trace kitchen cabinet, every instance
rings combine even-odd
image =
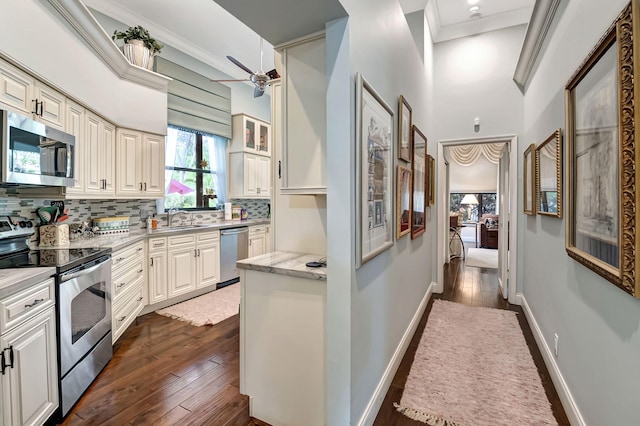
[[[146,303],[146,268],[145,243],[141,241],[112,253],[112,288],[111,292],[112,302],[112,342],[115,343],[125,330],[135,319]]]
[[[196,257],[197,253],[195,245],[195,233],[169,237],[168,246],[168,299],[186,293],[196,289]]]
[[[91,111],[86,110],[86,122],[84,140],[82,144],[84,152],[84,163],[85,167],[83,171],[84,179],[84,190],[82,194],[102,197],[114,195],[114,169],[115,141],[116,133],[114,125]]]
[[[84,194],[85,160],[86,150],[85,143],[79,143],[79,141],[84,141],[85,129],[86,112],[84,107],[72,101],[67,102],[66,122],[65,131],[75,136],[76,143],[75,148],[74,177],[74,185],[66,188],[66,194]]]
[[[273,250],[273,236],[271,232],[271,226],[269,225],[265,225],[265,248],[264,252],[267,253],[271,253]]]
[[[229,154],[229,196],[232,198],[269,198],[271,193],[271,160],[269,157],[241,152]]]
[[[248,257],[250,258],[261,255],[266,253],[266,226],[262,225],[258,225],[254,226],[249,226],[249,238]]]
[[[0,337],[0,350],[5,357],[6,363],[13,359],[12,365],[4,368],[0,377],[0,423],[5,425],[44,424],[59,406],[58,381],[56,351],[56,329],[54,299],[54,279],[49,279],[41,284],[34,286],[0,301],[3,323],[3,331]]]
[[[116,156],[117,160],[116,167],[116,195],[127,198],[162,198],[164,194],[164,147],[165,141],[164,136],[151,134],[130,129],[118,128],[117,133]]]
[[[230,148],[230,152],[243,152],[254,153],[267,156],[271,156],[271,133],[270,124],[266,122],[245,114],[236,114],[232,116],[232,138]]]
[[[281,162],[281,194],[326,194],[326,53],[324,31],[308,37],[274,47],[280,56],[282,73],[281,86],[272,87],[272,123],[276,126],[280,126],[274,133],[278,139],[273,142],[281,144],[281,158],[274,159]]]
[[[215,231],[211,232],[197,233],[197,277],[196,288],[202,288],[217,284],[220,280],[220,231]]]
[[[64,131],[66,122],[65,123],[66,105],[67,100],[65,96],[35,79],[33,98],[33,102],[36,107],[33,118],[51,127]]]
[[[148,276],[148,304],[154,304],[166,300],[168,296],[167,261],[167,238],[162,237],[160,238],[151,238],[148,242],[149,261]]]

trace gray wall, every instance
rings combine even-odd
[[[593,425],[625,425],[638,424],[638,396],[640,392],[640,302],[568,257],[565,251],[565,219],[537,216],[532,217],[521,214],[523,201],[519,200],[520,246],[519,272],[525,298],[531,309],[549,347],[553,347],[553,333],[559,335],[559,351],[556,361],[560,371],[586,424]],[[519,145],[520,162],[525,148],[531,142],[540,143],[555,129],[565,127],[563,87],[628,1],[573,0],[569,2],[562,2],[554,20],[550,35],[524,98],[524,116],[525,136]],[[564,182],[568,178],[565,170]]]

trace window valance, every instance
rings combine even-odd
[[[482,154],[491,162],[495,164],[499,163],[500,154],[505,143],[492,143],[490,144],[475,144],[455,146],[450,147],[450,159],[461,165],[466,166],[474,164]]]

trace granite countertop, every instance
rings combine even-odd
[[[240,260],[236,263],[238,268],[243,269],[299,277],[314,280],[326,280],[326,266],[314,268],[305,266],[307,262],[320,260],[321,256],[310,254],[277,251],[246,259]]]
[[[56,267],[34,267],[32,268],[20,268],[0,269],[0,298],[3,298],[27,288],[33,285],[40,283],[56,274]]]

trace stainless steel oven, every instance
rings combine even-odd
[[[111,314],[111,260],[109,255],[92,260],[58,275],[59,338],[61,391],[61,406],[62,414],[64,417],[112,357]]]

